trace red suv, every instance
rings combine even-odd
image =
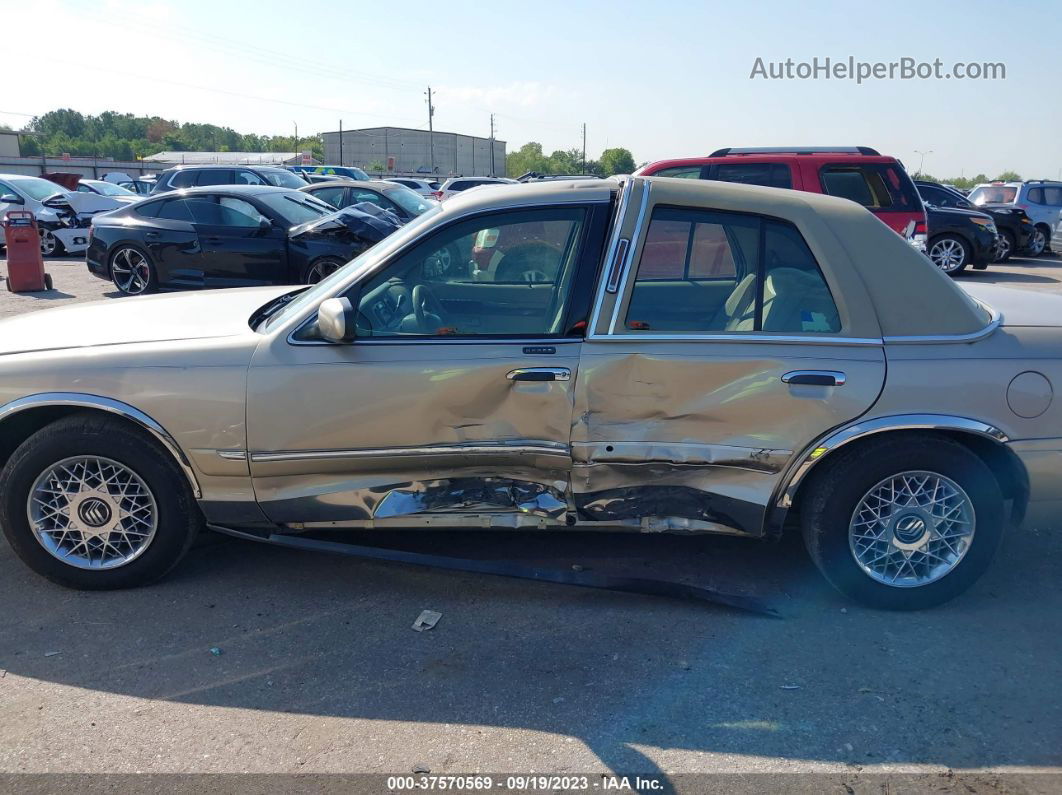
[[[636,170],[635,175],[707,179],[800,190],[843,197],[860,203],[898,233],[924,245],[927,223],[926,213],[916,188],[900,162],[867,147],[790,147],[786,148],[726,148],[715,151],[711,156],[657,161]]]

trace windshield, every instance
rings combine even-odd
[[[385,191],[385,196],[411,215],[418,216],[422,214],[432,207],[437,206],[438,202],[424,197],[409,188],[402,186],[396,186]]]
[[[301,293],[269,317],[259,330],[266,330],[284,318],[298,313],[305,307],[323,300],[332,290],[335,284],[343,282],[357,270],[375,263],[378,250],[375,245],[307,290]],[[422,229],[431,223],[431,219],[441,212],[441,206],[436,205],[407,224],[392,236],[379,245],[386,245],[393,241],[399,246],[407,240],[417,237]]]
[[[8,181],[28,197],[37,201],[41,201],[45,199],[65,192],[63,188],[57,184],[45,179],[34,177],[24,177],[26,178],[11,179]]]
[[[324,216],[336,212],[334,208],[304,193],[294,191],[282,193],[266,193],[260,194],[256,197],[292,226],[316,220]]]
[[[267,179],[269,183],[275,186],[296,189],[303,187],[307,184],[306,180],[286,170],[276,169],[278,170],[262,170],[261,175]]]
[[[1014,203],[1017,193],[1017,188],[1012,186],[983,186],[977,188],[969,194],[968,200],[974,204],[979,206],[989,203]]]
[[[116,196],[135,195],[134,192],[114,183],[99,181],[93,181],[89,185],[100,194],[108,196]]]
[[[349,176],[353,177],[354,179],[366,181],[371,179],[367,173],[359,168],[355,167],[347,167],[346,170]]]

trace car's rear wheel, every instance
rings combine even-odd
[[[201,523],[188,483],[170,455],[152,439],[123,421],[87,412],[64,418],[38,431],[18,447],[0,473],[0,524],[15,553],[33,570],[58,584],[79,589],[111,589],[143,585],[168,573],[186,553]]]
[[[315,284],[333,273],[345,264],[345,263],[337,258],[329,257],[325,257],[314,261],[306,268],[301,281],[306,284]]]
[[[999,262],[1005,262],[1009,260],[1015,250],[1016,242],[1013,233],[1008,230],[1001,230],[998,238],[994,261]]]
[[[43,226],[38,228],[40,238],[41,248],[41,253],[43,257],[57,257],[65,254],[65,248],[63,244],[54,234],[51,230]]]
[[[803,496],[801,518],[805,542],[816,565],[834,586],[855,600],[877,608],[907,610],[928,608],[946,602],[968,589],[986,570],[998,547],[1006,521],[1004,500],[998,482],[983,461],[962,445],[948,438],[905,435],[869,442],[820,465]]]
[[[949,275],[957,274],[965,270],[971,259],[971,250],[969,245],[960,237],[950,234],[945,234],[933,239],[929,244],[928,255],[936,266]]]
[[[112,281],[120,292],[126,295],[139,295],[154,292],[157,288],[157,277],[155,269],[148,256],[144,251],[135,246],[125,245],[116,249],[112,255],[110,262],[110,269]]]

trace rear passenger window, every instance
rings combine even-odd
[[[175,172],[172,176],[169,182],[170,187],[177,189],[190,187],[194,185],[197,172],[189,170]]]
[[[709,178],[723,181],[772,187],[792,189],[791,169],[788,165],[780,163],[722,163],[714,166],[710,169]]]
[[[654,172],[653,176],[669,177],[674,178],[699,179],[702,171],[702,167],[698,165],[693,166],[686,166],[666,168],[656,172]]]
[[[825,166],[820,173],[823,189],[827,194],[849,199],[871,209],[902,211],[915,211],[921,209],[921,201],[909,177],[896,166],[885,164]]]
[[[198,173],[196,182],[197,186],[205,186],[233,184],[234,180],[234,175],[232,170],[226,169],[204,169]]]
[[[1052,206],[1062,206],[1062,187],[1050,187],[1044,189],[1045,197],[1045,204]]]
[[[822,273],[799,231],[789,224],[772,219],[733,213],[659,207],[653,214],[638,265],[625,320],[627,332],[685,333],[770,332],[802,334],[836,332],[841,329],[837,309]]]
[[[160,203],[161,205],[155,217],[165,219],[191,222],[193,219],[186,199],[169,199]]]

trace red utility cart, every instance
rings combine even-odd
[[[13,292],[26,292],[52,290],[52,277],[45,272],[41,250],[39,233],[33,213],[26,210],[9,210],[5,215],[3,221],[4,233],[7,252],[7,289]]]

